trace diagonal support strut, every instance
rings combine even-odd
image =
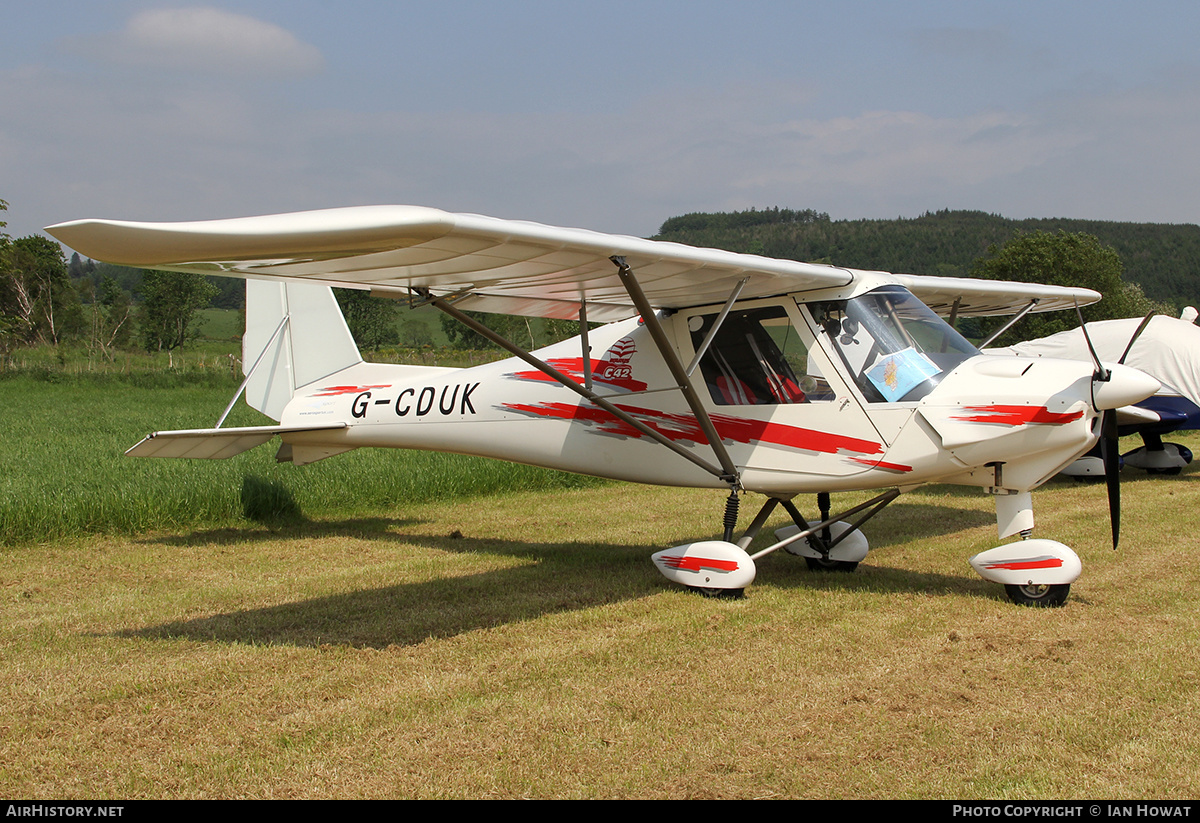
[[[724,472],[721,479],[736,489],[740,484],[740,475],[719,434],[696,392],[690,378],[678,357],[653,309],[633,274],[624,257],[614,255],[610,259],[617,267],[620,280],[633,301],[645,325],[697,421]]]
[[[447,299],[434,295],[426,288],[416,288],[416,292],[427,302],[515,356],[634,428],[724,482],[730,482],[727,470],[699,457],[579,383],[454,307]]]

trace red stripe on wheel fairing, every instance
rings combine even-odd
[[[664,556],[660,558],[664,564],[676,570],[698,572],[704,569],[722,572],[732,572],[738,569],[737,561],[704,558],[692,556]]]
[[[1007,570],[1020,570],[1037,569],[1058,568],[1063,566],[1063,560],[1057,557],[1047,555],[1041,557],[1003,561],[988,564],[986,568],[990,570],[998,569]]]

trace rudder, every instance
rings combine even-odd
[[[277,421],[297,389],[363,361],[330,287],[319,285],[247,280],[246,305],[246,329],[243,339],[243,373],[252,375],[245,388],[246,403]]]

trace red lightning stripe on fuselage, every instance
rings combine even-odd
[[[711,419],[721,439],[742,443],[759,442],[816,452],[834,454],[845,451],[866,455],[882,455],[884,450],[881,444],[873,441],[777,423],[714,414]],[[594,406],[563,403],[543,403],[539,404],[505,404],[506,408],[523,413],[599,424],[599,431],[609,434],[637,438],[644,436],[641,432],[604,410]],[[707,442],[695,417],[618,404],[618,408],[673,441]],[[865,465],[897,471],[911,471],[911,467],[881,462],[878,458],[852,458]]]
[[[850,456],[849,460],[873,468],[891,471],[902,472],[911,472],[913,467],[900,464],[891,463],[880,460]]]
[[[350,386],[335,386],[322,388],[320,392],[311,396],[318,397],[332,396],[350,394],[355,394],[370,390],[376,389],[389,388],[391,384],[384,384],[380,385]]]
[[[964,411],[977,412],[972,415],[956,415],[951,418],[968,422],[989,423],[1016,426],[1033,423],[1059,425],[1079,420],[1083,415],[1084,411],[1058,413],[1052,412],[1041,406],[992,405],[964,406]]]

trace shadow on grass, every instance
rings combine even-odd
[[[756,586],[766,584],[779,588],[827,592],[889,594],[918,594],[931,597],[950,596],[968,596],[1000,601],[1007,600],[1003,588],[979,578],[969,567],[964,556],[961,574],[945,574],[933,572],[919,572],[894,566],[883,565],[869,556],[854,573],[809,570],[803,558],[777,553],[774,560],[768,558],[759,562]]]
[[[344,535],[401,542],[438,551],[499,554],[528,561],[519,567],[410,584],[402,583],[118,632],[115,636],[312,647],[328,645],[379,648],[408,645],[561,613],[626,601],[678,589],[655,573],[648,555],[659,547],[582,543],[539,543],[459,536],[406,535],[395,529],[418,521],[368,519],[298,524],[276,531],[226,529],[152,541],[188,545]],[[969,576],[969,569],[961,576],[920,573],[866,563],[854,575],[808,572],[803,559],[778,552],[759,561],[760,584],[796,589],[974,595],[996,599],[996,587]],[[908,538],[915,529],[933,535],[991,522],[986,515],[933,505],[907,505],[875,519],[880,536],[874,546],[881,549]],[[711,535],[678,538],[679,544],[710,539]]]
[[[193,531],[185,534],[161,535],[139,538],[136,542],[147,545],[184,546],[225,546],[304,538],[327,538],[344,537],[394,542],[411,542],[411,537],[403,533],[402,529],[424,524],[430,521],[414,518],[363,517],[332,521],[300,520],[265,522],[257,526],[229,527]]]
[[[244,516],[248,519],[265,524],[288,524],[299,523],[305,520],[298,503],[289,489],[281,481],[247,474],[243,479],[243,483],[240,496]]]
[[[414,645],[425,641],[527,620],[554,613],[577,610],[643,597],[668,587],[649,567],[644,546],[507,544],[510,555],[528,558],[529,564],[478,574],[354,591],[264,608],[240,611],[114,633],[118,636],[304,646],[340,645],[381,648],[393,645]],[[409,544],[445,551],[495,552],[499,541],[407,536],[400,538]]]

